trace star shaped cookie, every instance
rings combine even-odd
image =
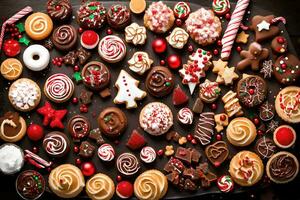
[[[245,31],[240,32],[237,36],[236,41],[238,43],[242,43],[246,44],[248,41],[249,34],[246,34]]]
[[[224,72],[220,74],[219,75],[216,80],[216,82],[220,83],[221,84],[229,85],[233,84],[233,81],[237,79],[238,79],[239,75],[235,73],[235,67],[225,67]]]
[[[220,59],[216,61],[211,61],[213,62],[213,66],[214,66],[212,70],[214,73],[222,73],[227,65],[229,63],[226,61],[224,61]]]

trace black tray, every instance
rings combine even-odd
[[[76,114],[81,114],[89,118],[93,129],[98,127],[96,118],[102,109],[109,106],[116,106],[122,109],[125,113],[129,121],[128,126],[125,132],[119,139],[120,143],[117,145],[105,138],[107,142],[111,143],[114,147],[116,151],[116,156],[124,152],[132,152],[125,145],[132,130],[136,128],[144,135],[149,146],[153,147],[157,150],[165,147],[168,143],[164,137],[153,137],[142,131],[139,127],[138,117],[143,106],[150,102],[157,101],[161,101],[169,105],[175,117],[180,108],[174,107],[172,103],[171,95],[164,98],[155,98],[149,94],[143,100],[138,102],[138,108],[127,111],[124,105],[115,105],[112,101],[115,96],[117,91],[114,84],[121,69],[124,69],[141,82],[139,87],[146,91],[144,83],[145,76],[140,76],[130,71],[127,64],[127,60],[132,56],[135,51],[146,51],[154,61],[153,66],[159,65],[160,60],[173,53],[181,54],[183,63],[186,63],[188,57],[187,46],[182,50],[178,50],[174,49],[169,46],[167,52],[161,56],[154,53],[151,47],[152,40],[157,37],[166,37],[169,33],[157,35],[147,29],[147,43],[139,48],[127,43],[127,56],[122,62],[115,64],[110,64],[106,63],[111,72],[111,82],[109,86],[112,92],[112,96],[104,101],[99,95],[95,93],[88,113],[80,113],[79,109],[79,105],[75,105],[70,102],[59,104],[50,103],[57,109],[68,108],[68,113],[63,122],[66,125],[69,119]],[[73,73],[72,67],[63,66],[61,67],[53,66],[51,62],[49,67],[41,72],[33,72],[24,67],[22,77],[27,77],[37,82],[42,90],[46,79],[52,74],[57,73],[65,73],[71,78]],[[210,189],[200,189],[196,192],[180,192],[170,184],[165,199],[173,199],[195,197],[208,194],[220,194],[220,191],[214,183]],[[105,165],[95,154],[92,160],[96,167],[98,172],[107,174],[116,182],[116,177],[118,173],[115,167]],[[4,89],[0,110],[1,115],[6,112],[13,109],[9,102],[7,97],[8,89],[11,83],[5,80],[1,77],[0,87]],[[228,174],[228,166],[230,158],[238,151],[245,149],[253,149],[253,145],[245,148],[236,148],[229,144],[230,152],[229,159],[217,169],[210,165],[210,169],[218,175]],[[30,149],[34,146],[40,147],[39,155],[48,160],[53,158],[47,156],[41,146],[41,142],[35,143],[24,137],[18,144],[24,149]],[[271,12],[261,9],[251,3],[248,8],[251,12],[246,14],[244,20],[245,24],[248,24],[248,19],[257,14],[265,15],[272,14]],[[164,165],[168,161],[168,157],[159,158],[151,165],[142,163],[140,172],[149,169],[156,168],[162,170]],[[281,87],[274,79],[267,81],[270,91],[268,98],[270,102],[274,102],[274,98]],[[191,134],[198,119],[196,114],[193,125],[188,128],[180,126],[175,119],[173,129],[184,135]],[[42,125],[42,117],[34,111],[21,114],[26,119],[27,123],[32,122]],[[76,155],[72,151],[63,159],[53,159],[56,164],[68,163],[75,164]],[[245,188],[235,185],[234,193],[238,193],[247,191],[260,189],[265,187],[265,183],[260,183],[253,187]],[[234,66],[241,59],[234,46],[229,65]],[[287,32],[284,26],[280,24],[280,28],[283,32],[282,35],[286,37],[289,43],[289,52],[296,54]],[[181,79],[178,72],[174,70],[174,74],[176,85],[178,84],[189,94],[188,87],[181,84]],[[192,11],[195,11],[201,7],[211,8],[211,5],[206,1],[204,5],[190,3]],[[132,14],[132,22],[136,22],[141,25],[143,24],[143,15],[138,15]],[[78,84],[75,88],[74,96],[78,97],[82,89],[86,89],[83,84]],[[38,5],[31,5],[35,11],[45,11],[45,2]],[[191,108],[198,95],[197,89],[190,98],[188,106]],[[220,97],[217,102],[218,106],[216,113],[223,113],[223,104]],[[52,58],[65,55],[55,49],[50,52]],[[93,56],[89,61],[95,60],[101,61],[96,50],[93,50]],[[199,144],[194,145],[203,154],[202,162],[207,160],[203,152],[203,147]],[[230,87],[221,86],[223,96],[230,89],[235,89],[234,86]],[[101,38],[106,35],[105,31],[109,26],[105,26],[98,32]],[[206,79],[215,80],[216,76],[209,70]],[[73,15],[76,15],[76,11],[79,7],[79,2],[73,3]],[[111,5],[117,2],[111,1],[104,1],[103,3],[107,8]],[[166,1],[165,3],[172,8],[176,2],[174,1]],[[188,44],[193,44],[195,50],[199,47],[190,38]],[[124,37],[124,32],[120,32],[112,31],[123,39]],[[43,94],[39,107],[43,106],[46,99]],[[227,20],[222,18],[223,30],[226,28]],[[44,126],[45,134],[54,130]],[[78,27],[75,19],[67,23],[71,23],[76,27]],[[203,48],[212,51],[216,45]],[[32,169],[32,166],[26,164],[23,169]],[[211,111],[210,106],[205,106],[204,111]],[[66,128],[64,131],[71,140],[71,138]],[[251,35],[249,41],[253,41],[253,35],[250,31]],[[241,45],[242,49],[247,49],[247,45]],[[269,42],[263,43],[269,49]],[[139,158],[139,151],[133,153]],[[83,191],[80,197],[87,197]],[[176,149],[178,144],[171,142]],[[22,62],[22,53],[18,57]],[[244,73],[254,74],[250,70]],[[41,171],[47,177],[47,171]],[[236,5],[232,4],[231,12]],[[5,59],[2,53],[1,62]],[[120,2],[127,5],[129,2]],[[147,1],[148,6],[152,1]],[[215,55],[213,59],[219,59]],[[281,121],[278,117],[274,119]],[[71,143],[72,150],[74,143]],[[226,140],[225,135],[222,139]],[[48,187],[45,189],[50,192]],[[194,146],[188,143],[188,146]],[[246,117],[248,112],[246,111]]]

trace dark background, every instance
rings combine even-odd
[[[253,0],[254,5],[263,9],[271,11],[275,16],[283,16],[287,19],[287,23],[286,27],[288,31],[294,46],[299,56],[300,54],[300,27],[298,22],[300,14],[300,0]],[[297,190],[299,187],[300,179],[299,176],[296,180],[291,183],[284,185],[273,185],[265,189],[253,191],[246,192],[241,194],[221,195],[212,195],[200,197],[196,199],[228,199],[232,200],[251,199],[276,200],[283,200],[287,199],[294,200],[300,200],[300,194]],[[28,5],[32,6],[35,11],[35,8],[41,8],[46,4],[46,0],[0,0],[0,24],[2,24],[3,20],[7,17],[11,16],[17,11]],[[15,177],[4,176],[0,175],[0,199],[19,199],[19,198],[15,190]],[[192,2],[200,4],[204,6],[209,6],[213,0],[189,0]],[[45,193],[41,199],[58,199],[55,196],[47,193]],[[80,0],[71,0],[72,4],[75,5],[80,3]]]

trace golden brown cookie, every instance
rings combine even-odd
[[[51,19],[47,14],[39,12],[36,12],[27,17],[26,21],[25,22],[25,30],[27,35],[34,40],[42,40],[48,37],[52,31],[53,27],[53,23]]]
[[[90,199],[91,198],[93,200],[108,200],[112,198],[115,192],[115,186],[113,180],[108,176],[104,174],[100,173],[98,173],[91,177],[86,183],[86,192]]]
[[[20,61],[14,58],[9,58],[5,60],[4,60],[1,65],[1,73],[4,78],[8,80],[15,80],[20,77],[21,73],[22,75],[23,67]]]

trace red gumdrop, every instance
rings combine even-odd
[[[6,56],[10,57],[14,57],[18,55],[20,52],[21,48],[19,42],[13,39],[9,39],[5,41],[3,45],[3,49]]]

